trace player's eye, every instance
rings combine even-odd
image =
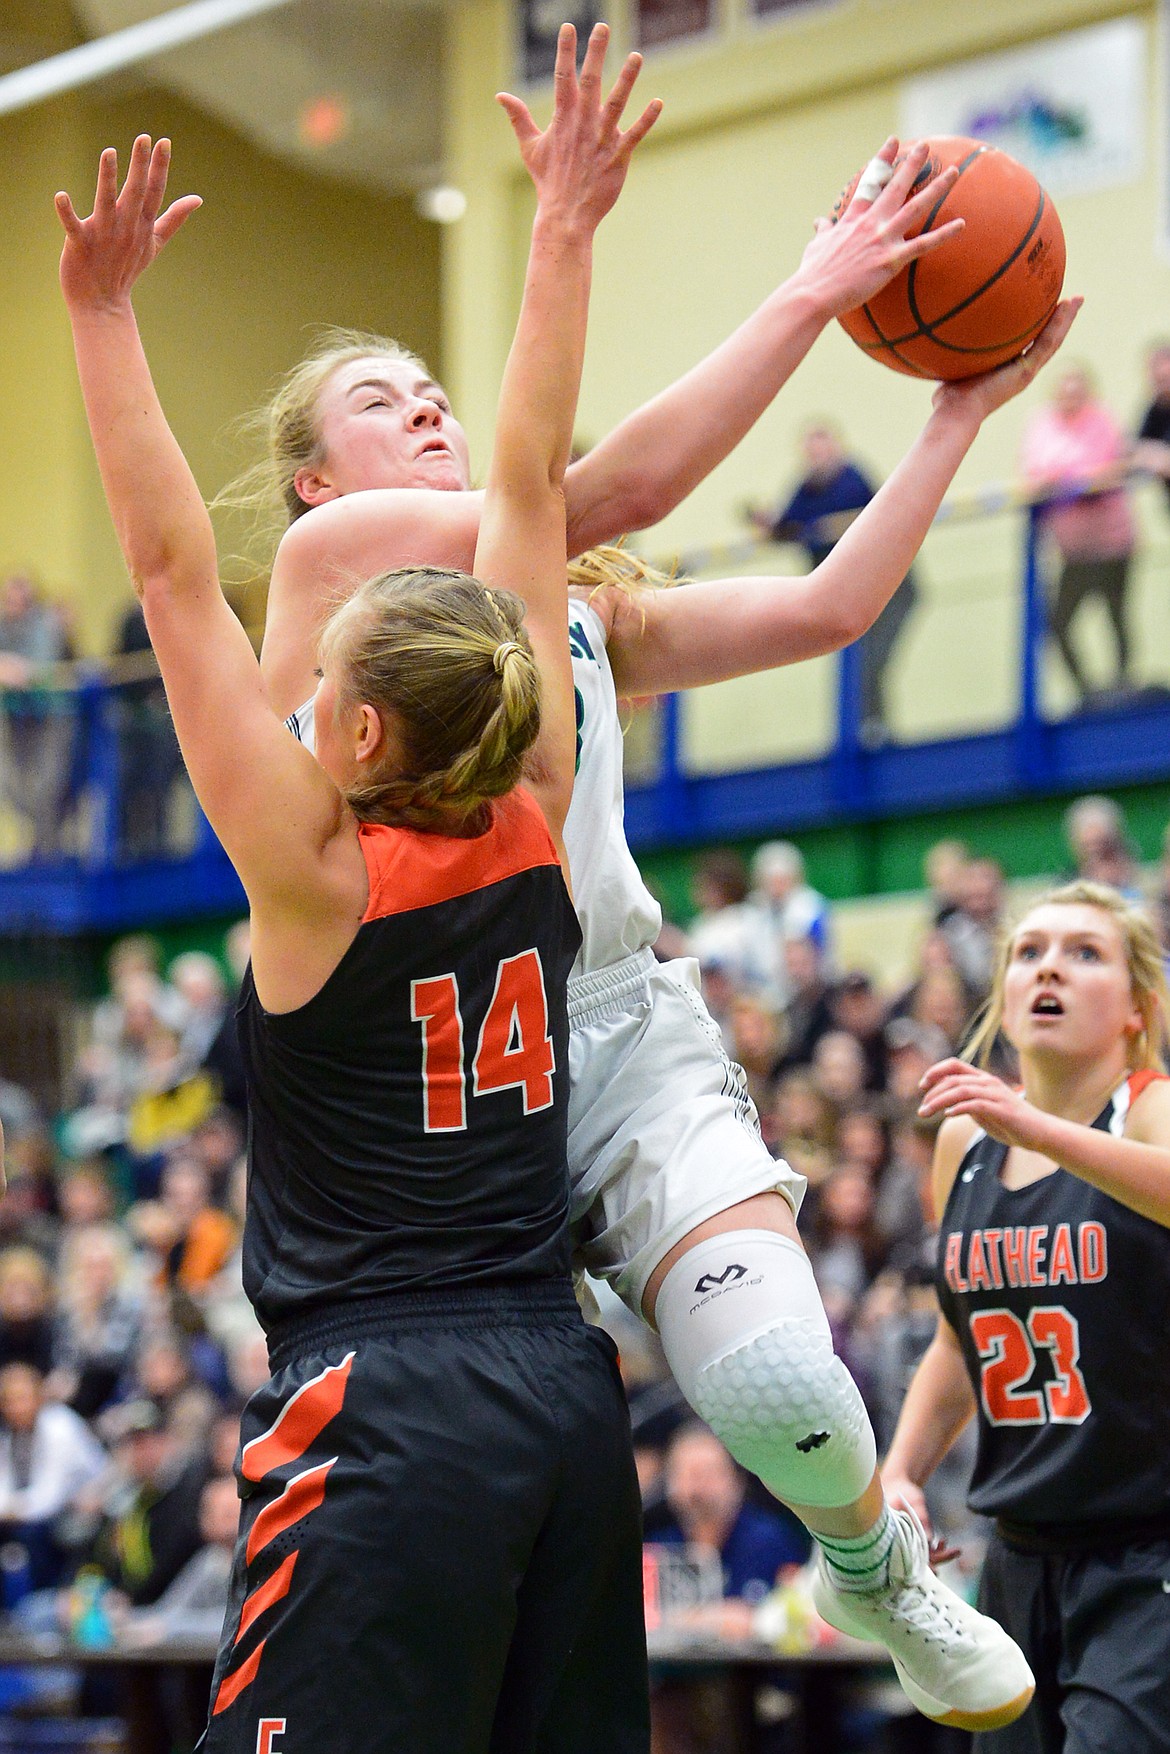
[[[315,667],[312,673],[315,679],[319,680],[323,680],[323,669],[319,667]]]
[[[1016,959],[1022,961],[1030,961],[1035,959],[1039,954],[1037,945],[1030,943],[1017,945],[1015,952]]]

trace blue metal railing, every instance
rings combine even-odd
[[[860,646],[849,647],[836,658],[835,739],[823,756],[734,773],[692,774],[682,768],[680,712],[677,699],[664,700],[657,776],[626,788],[627,833],[634,849],[811,828],[844,821],[875,820],[1003,799],[1170,778],[1170,689],[1145,689],[1060,718],[1045,718],[1041,695],[1047,624],[1042,532],[1045,505],[993,489],[973,499],[945,506],[939,521],[1017,508],[1021,515],[1020,652],[1016,709],[1012,722],[997,729],[869,748],[862,736]],[[747,544],[702,558],[704,564],[742,561],[756,551]]]
[[[852,646],[836,658],[835,735],[829,748],[815,757],[730,773],[702,774],[689,771],[684,756],[683,704],[673,695],[659,702],[656,770],[649,780],[627,786],[627,831],[635,849],[805,829],[839,822],[880,819],[1009,798],[1170,778],[1170,690],[1153,689],[1060,719],[1044,717],[1041,690],[1046,624],[1040,508],[1017,502],[1021,515],[1020,657],[1015,718],[999,728],[871,748],[861,734],[861,650]],[[143,850],[128,829],[128,703],[135,684],[113,682],[98,670],[76,667],[70,686],[39,694],[72,717],[73,749],[61,810],[69,832],[53,852],[0,865],[0,934],[101,932],[183,917],[230,915],[246,905],[236,876],[182,777],[173,783],[172,826],[164,840]],[[1012,501],[1001,490],[944,510],[944,518],[1010,509]],[[721,567],[759,552],[754,544],[716,555]]]

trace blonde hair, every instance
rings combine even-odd
[[[281,377],[269,399],[241,424],[244,435],[261,438],[265,453],[262,459],[227,485],[212,502],[213,508],[232,507],[251,514],[259,537],[274,541],[309,507],[296,491],[295,476],[301,468],[314,466],[325,460],[320,438],[319,403],[323,390],[338,367],[363,358],[381,358],[392,364],[409,365],[426,374],[427,368],[418,356],[394,340],[365,330],[330,326],[319,331],[304,358]]]
[[[987,1064],[1002,1025],[1005,977],[1019,930],[1031,913],[1041,906],[1090,906],[1109,915],[1117,925],[1125,951],[1133,1001],[1142,1019],[1142,1030],[1129,1041],[1127,1056],[1131,1069],[1163,1070],[1167,1039],[1167,1017],[1170,1006],[1160,944],[1153,923],[1143,908],[1130,902],[1116,890],[1099,883],[1079,879],[1048,891],[1036,899],[1014,926],[1004,933],[998,950],[990,995],[964,1049],[966,1057],[979,1064]]]
[[[677,572],[660,570],[626,548],[624,540],[615,544],[600,545],[570,560],[568,564],[568,582],[570,593],[588,600],[606,587],[615,587],[634,600],[644,591],[669,587],[679,582]]]
[[[394,752],[345,797],[358,820],[449,832],[462,830],[478,810],[515,787],[540,725],[540,678],[523,620],[523,603],[509,591],[489,590],[468,574],[415,566],[372,578],[332,614],[321,638],[321,658],[338,664],[337,712],[368,703],[396,734]]]

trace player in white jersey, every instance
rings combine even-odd
[[[829,1587],[846,1592],[896,1657],[910,1695],[930,1716],[965,1727],[991,1728],[1018,1715],[1031,1695],[1031,1675],[1013,1643],[933,1578],[918,1522],[885,1504],[871,1428],[855,1386],[836,1356],[796,1222],[803,1181],[764,1149],[754,1112],[698,993],[693,964],[657,965],[650,948],[661,922],[624,841],[618,698],[696,686],[838,649],[868,628],[897,588],[983,418],[1022,389],[1059,345],[1076,310],[1064,304],[1025,360],[986,378],[938,389],[924,433],[822,566],[803,578],[730,580],[638,595],[611,585],[570,609],[581,740],[577,786],[566,828],[586,946],[572,993],[570,1152],[580,1258],[658,1328],[679,1386],[732,1450],[816,1534]],[[420,362],[391,343],[360,336],[331,341],[289,375],[271,410],[272,472],[290,522],[274,563],[263,663],[271,704],[289,713],[310,695],[317,626],[350,579],[392,564],[456,565],[473,550],[481,499],[469,490],[468,445],[443,393]],[[623,424],[565,477],[572,552],[659,519],[738,442],[831,317],[857,304],[930,242],[907,238],[944,183],[910,194],[926,155],[916,149],[890,177],[897,142],[886,144],[883,167],[837,228],[820,227],[796,275],[710,358]]]

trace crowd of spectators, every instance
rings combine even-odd
[[[74,1102],[66,1114],[42,1117],[27,1091],[0,1081],[9,1188],[0,1210],[0,1578],[4,1607],[28,1628],[69,1630],[81,1644],[219,1633],[239,1504],[232,1472],[241,1408],[268,1374],[265,1339],[243,1294],[241,1272],[246,1117],[231,990],[247,959],[247,927],[229,932],[222,959],[190,950],[162,970],[157,943],[145,936],[121,940],[109,958],[109,992],[88,1017],[74,1072]],[[98,1712],[115,1709],[135,1725],[134,1749],[192,1746],[208,1702],[148,1666],[120,1668],[118,1687],[69,1674],[70,1703]],[[62,1676],[9,1671],[0,1682],[0,1699],[32,1709],[62,1687]]]
[[[32,1625],[68,1626],[81,1641],[213,1628],[222,1609],[237,1505],[231,1471],[243,1402],[267,1378],[267,1348],[240,1284],[246,1111],[232,1000],[248,956],[246,923],[230,931],[219,956],[189,950],[162,968],[158,944],[146,935],[119,940],[108,958],[108,992],[83,1021],[67,1111],[43,1117],[27,1092],[0,1077],[9,1189],[0,1209],[0,1583],[5,1607]],[[933,846],[925,863],[927,925],[915,965],[897,990],[886,990],[872,968],[838,966],[832,906],[808,883],[799,851],[787,842],[761,846],[748,869],[734,851],[712,851],[696,861],[690,929],[664,928],[662,953],[691,949],[729,1054],[743,1066],[767,1144],[809,1180],[800,1222],[839,1349],[862,1387],[882,1446],[890,1439],[906,1384],[934,1326],[934,1221],[929,1194],[933,1128],[916,1116],[917,1081],[931,1063],[957,1048],[987,989],[1006,897],[997,862],[950,840]],[[710,1433],[692,1423],[645,1328],[609,1308],[619,1336],[635,1426],[649,1537],[658,1546],[698,1544],[718,1552],[724,1587],[718,1627],[742,1631],[779,1570],[807,1556],[804,1531],[744,1480]],[[1065,817],[1071,869],[1138,895],[1146,884],[1115,801],[1085,797]],[[158,1732],[160,1748],[189,1740],[206,1703],[162,1689],[147,1668],[123,1670],[121,1711]],[[951,1535],[967,1533],[962,1454],[934,1483],[936,1522]],[[690,1748],[687,1707],[664,1686],[656,1706],[661,1754]],[[1170,836],[1165,860],[1148,900],[1170,929]],[[11,1701],[49,1683],[10,1672],[0,1689]]]

